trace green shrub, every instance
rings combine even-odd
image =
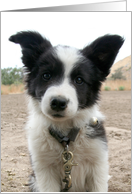
[[[123,75],[122,70],[123,67],[118,68],[117,70],[114,71],[116,72],[112,74],[111,79],[116,80],[117,79],[121,79],[126,80],[126,77]]]
[[[125,70],[128,71],[131,69],[131,65],[128,69]]]
[[[10,85],[12,84],[19,85],[17,84],[22,83],[23,79],[23,73],[22,68],[18,68],[14,67],[16,68],[7,68],[1,69],[1,81],[3,85]]]
[[[125,87],[124,86],[120,86],[119,89],[121,91],[125,90]]]
[[[104,90],[105,88],[105,91],[110,91],[112,89],[108,86],[105,86]]]

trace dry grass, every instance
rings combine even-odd
[[[131,90],[131,80],[114,80],[116,81],[111,80],[107,80],[103,83],[102,88],[102,90],[105,90],[105,87],[109,87],[111,91],[112,90],[119,90],[119,86],[120,88],[121,86],[124,87],[124,90]],[[19,93],[23,93],[24,91],[24,85],[22,84],[17,85],[13,84],[11,85],[1,85],[1,94],[8,94]]]
[[[19,93],[23,93],[24,91],[24,85],[22,84],[17,85],[13,84],[11,85],[1,85],[1,94],[8,94]]]
[[[131,80],[114,80],[116,81],[112,80],[107,80],[103,83],[102,88],[102,90],[105,90],[106,87],[109,87],[111,91],[112,90],[119,90],[120,87],[124,87],[124,90],[131,90]]]

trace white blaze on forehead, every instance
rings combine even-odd
[[[77,63],[82,56],[81,55],[78,51],[78,49],[71,47],[61,46],[57,46],[56,48],[56,52],[58,57],[64,65],[65,69],[65,76],[67,76],[76,63]]]

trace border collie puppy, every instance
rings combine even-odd
[[[99,110],[98,105],[99,95],[101,84],[106,78],[110,71],[110,69],[124,41],[124,39],[118,35],[106,35],[98,38],[91,43],[91,44],[80,50],[67,46],[58,45],[54,47],[46,38],[41,36],[38,32],[30,31],[22,31],[10,37],[9,40],[13,42],[21,45],[22,51],[22,59],[25,69],[25,79],[26,87],[29,98],[28,106],[29,108],[29,116],[26,128],[28,140],[28,145],[32,163],[33,173],[30,178],[30,189],[35,192],[56,192],[63,191],[64,185],[67,187],[65,191],[74,192],[108,192],[108,154],[107,141],[104,126],[103,128],[104,117]],[[74,163],[78,163],[78,166],[73,166],[71,171],[68,171],[70,177],[66,178],[67,175],[63,167],[64,165],[62,158],[64,147],[67,152],[71,151],[74,157],[73,159]],[[67,183],[69,184],[72,178],[72,185],[68,189]],[[68,156],[66,161],[69,161]]]

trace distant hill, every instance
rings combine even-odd
[[[122,71],[123,76],[125,76],[127,80],[131,79],[131,55],[119,61],[112,66],[110,75],[107,77],[111,77],[111,76],[115,71],[116,70],[122,67],[121,71]]]

